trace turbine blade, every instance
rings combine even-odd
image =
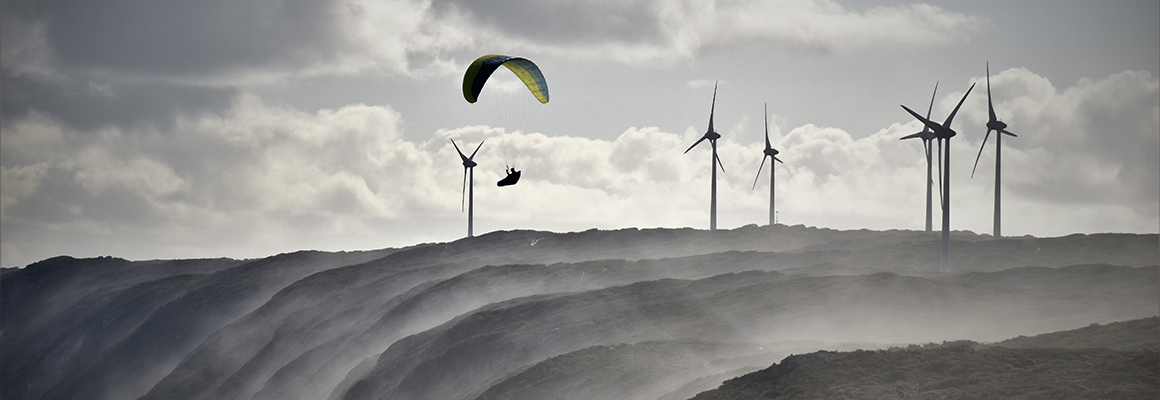
[[[753,185],[751,189],[751,190],[755,189],[756,184],[758,179],[760,178],[760,174],[763,168],[765,160],[769,157],[768,155],[764,157],[763,156],[762,162],[759,166],[759,169],[754,181]]]
[[[703,141],[707,139],[707,136],[703,136],[691,146],[683,153],[686,154],[693,148]]]
[[[457,152],[461,158],[464,163],[465,163],[469,160],[468,159],[457,146],[457,145],[452,138],[451,141]]]
[[[973,177],[977,168],[978,162],[981,156],[981,154],[984,148],[990,133],[993,129],[988,129],[983,142],[982,143],[978,154],[972,170],[971,178],[973,179]]]
[[[484,142],[485,141],[481,141],[481,142],[477,147],[470,157],[467,159],[472,160]]]
[[[937,132],[941,127],[941,126],[934,122],[921,116],[908,108],[904,105],[901,105],[901,107],[921,122],[927,127]]]
[[[713,97],[711,108],[711,113],[708,125],[707,133],[711,132],[715,132],[714,129],[713,118],[715,107],[715,96],[717,89],[717,83],[715,82],[714,92]]]
[[[921,138],[922,134],[926,132],[920,132],[905,136],[899,139],[902,140],[916,138]],[[924,131],[925,131],[930,128],[928,128],[924,126]]]
[[[773,159],[774,160],[780,163],[784,164],[784,162],[776,157],[772,157]]]
[[[1006,130],[1002,130],[999,132],[1001,132],[1008,135],[1015,137],[1019,136]]]
[[[722,172],[725,172],[725,169],[721,161],[717,155],[716,150],[714,145],[713,158],[714,156],[714,158],[720,166],[722,170]]]
[[[961,106],[975,85],[974,82],[963,97],[950,114],[942,125],[943,126],[949,129],[954,117]]]
[[[767,104],[765,104],[765,143],[766,149],[772,149],[772,147],[769,138],[768,116],[767,109]],[[764,163],[764,158],[763,161]]]
[[[930,118],[932,108],[933,110],[933,105],[937,93],[938,81],[936,81],[936,83],[930,104],[928,108],[928,112],[926,116],[926,117],[929,121]],[[930,128],[925,127],[925,124],[924,126],[924,132],[928,130]]]
[[[997,119],[993,106],[991,93],[990,89],[989,78],[989,62],[987,62],[987,91],[988,99],[989,117],[991,122],[997,121]]]

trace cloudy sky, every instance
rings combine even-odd
[[[724,171],[719,180],[719,226],[729,228],[767,221],[768,164],[755,190],[750,190],[762,156],[763,104],[768,104],[770,133],[786,164],[776,166],[779,222],[843,229],[919,229],[923,228],[925,161],[920,143],[897,139],[922,129],[899,105],[924,110],[938,81],[933,117],[941,121],[972,83],[978,83],[954,121],[952,228],[990,233],[994,175],[993,138],[970,178],[987,119],[985,81],[988,60],[997,113],[1019,137],[1003,140],[1004,234],[1054,236],[1076,233],[1160,231],[1160,7],[1157,1],[1009,1],[935,2],[797,0],[779,1],[558,0],[554,1],[180,0],[0,0],[0,63],[3,81],[0,162],[0,265],[17,266],[58,255],[137,258],[258,257],[301,249],[356,250],[455,240],[466,234],[466,214],[461,212],[462,168],[448,138],[472,148],[485,139],[476,170],[476,233],[515,229],[570,231],[632,227],[708,227],[710,157],[707,146],[682,154],[705,130],[714,81],[719,82],[715,119]],[[466,104],[460,90],[463,71],[477,56],[492,53],[519,55],[537,62],[547,78],[552,102],[537,104],[506,70],[498,71],[478,104]],[[496,188],[506,163],[525,171],[518,186]]]

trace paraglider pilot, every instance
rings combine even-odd
[[[497,182],[497,186],[501,187],[513,185],[517,183],[521,176],[521,171],[517,171],[513,166],[509,169],[505,167],[505,171],[507,174],[507,176],[501,180]]]

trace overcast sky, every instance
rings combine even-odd
[[[922,128],[899,105],[925,110],[936,82],[940,83],[932,117],[941,122],[972,83],[978,83],[954,121],[952,227],[986,233],[992,230],[994,141],[985,148],[974,179],[970,173],[986,128],[986,64],[989,60],[996,113],[1020,137],[1003,139],[1003,230],[1006,235],[1060,236],[1077,232],[1160,232],[1160,3],[1154,1],[992,1],[911,3],[896,1],[604,1],[126,0],[1,0],[0,53],[3,83],[0,162],[0,265],[23,265],[57,255],[131,258],[256,257],[303,249],[357,250],[456,240],[466,235],[466,214],[461,212],[462,166],[448,138],[472,149],[484,139],[475,174],[476,233],[515,229],[570,231],[632,227],[708,227],[710,157],[707,146],[682,154],[706,129],[714,81],[719,82],[715,124],[720,133],[719,228],[732,228],[768,220],[768,163],[755,190],[750,190],[762,156],[763,104],[768,104],[771,139],[781,154],[776,176],[779,222],[842,229],[923,229],[925,162],[920,142],[897,140]],[[552,101],[542,106],[504,70],[499,70],[476,105],[462,99],[462,73],[474,58],[491,52],[522,56],[537,62],[547,79]],[[524,171],[518,186],[497,188],[506,163]]]

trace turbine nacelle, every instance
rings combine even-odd
[[[946,126],[930,120],[923,117],[903,105],[903,108],[927,127],[931,129],[929,135],[937,139],[948,139],[957,135],[957,132],[949,128],[949,124]],[[923,133],[921,132],[902,138],[904,139],[910,137],[922,137]],[[953,112],[951,116],[953,119]]]
[[[989,130],[1002,131],[1006,129],[1008,125],[1002,121],[995,120],[989,121],[986,125]]]
[[[983,150],[991,132],[995,131],[997,136],[995,141],[999,141],[999,134],[1005,134],[1013,137],[1017,137],[1017,135],[1006,130],[1008,125],[997,118],[993,105],[989,81],[989,62],[987,65],[987,83],[988,103],[989,121],[985,124],[988,129],[980,146],[980,149],[976,159],[975,165],[972,171],[972,178],[976,169]],[[1000,149],[997,146],[996,164],[997,162],[997,172],[998,174],[999,154]],[[998,177],[996,183],[997,189],[996,193],[998,193]]]
[[[473,161],[474,157],[483,143],[483,141],[478,145],[474,152],[470,156],[466,156],[458,147],[452,138],[451,141],[461,159],[462,163],[465,168],[471,168],[477,166],[477,163]]]
[[[461,194],[461,211],[466,194],[467,184],[468,170],[474,168],[478,164],[472,160],[483,144],[483,141],[480,143],[470,156],[466,156],[458,147],[454,140],[450,139],[458,154],[461,158],[462,164],[464,167],[464,176]],[[470,216],[469,218],[469,237],[470,235]]]
[[[716,158],[715,142],[722,136],[719,133],[715,132],[713,120],[713,117],[715,109],[715,98],[717,87],[715,82],[713,98],[711,105],[711,111],[708,125],[706,133],[685,151],[686,154],[693,148],[705,140],[709,140],[713,146],[714,152],[714,158]]]
[[[987,64],[987,76],[986,80],[987,82],[988,104],[989,120],[986,125],[988,129],[988,137],[991,130],[1009,135],[1010,136],[1017,137],[1017,135],[1005,130],[1009,126],[1001,121],[999,121],[994,110],[993,102],[990,89],[989,78],[989,61]],[[984,137],[984,144],[985,144],[987,136]]]
[[[722,136],[714,132],[707,132],[684,152],[686,154],[694,148],[705,140],[709,140],[711,144],[715,147],[715,142]]]
[[[919,138],[925,141],[933,140],[937,138],[934,132],[930,130],[924,124],[924,130],[913,134],[902,137],[900,140],[903,140],[915,138]]]
[[[765,148],[763,151],[764,156],[763,157],[758,172],[751,190],[756,187],[757,179],[759,179],[761,171],[767,158],[770,158],[777,162],[785,164],[784,162],[776,157],[779,153],[779,151],[773,148],[769,139],[768,118],[767,108],[765,111]],[[773,194],[772,181],[773,165],[771,161],[771,213],[772,215],[773,203]],[[772,225],[773,219],[771,216],[770,222]]]
[[[915,118],[922,122],[925,126],[933,131],[935,138],[942,139],[950,139],[958,134],[951,128],[951,124],[957,112],[975,85],[973,83],[960,101],[942,124],[934,122],[918,114],[904,105],[901,106]]]

